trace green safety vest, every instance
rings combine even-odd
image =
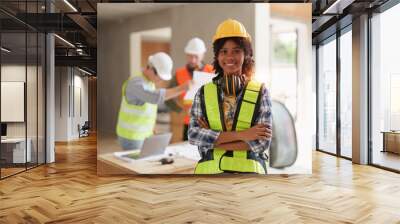
[[[137,105],[129,104],[126,98],[126,88],[129,80],[125,81],[122,87],[122,99],[117,123],[116,132],[118,136],[130,140],[143,140],[149,136],[153,135],[153,129],[156,122],[157,112],[157,104],[144,103],[143,105]],[[155,90],[155,87],[153,83],[149,83],[149,90]]]
[[[234,172],[251,173],[266,174],[266,161],[261,158],[258,154],[250,150],[246,151],[230,151],[218,148],[213,149],[208,151],[207,152],[198,163],[195,169],[195,174],[217,174],[227,172]],[[235,118],[233,122],[232,130],[240,131],[250,128],[254,122],[254,114],[258,112],[260,97],[259,91],[260,92],[262,84],[255,81],[251,81],[246,85],[243,99],[238,104],[240,109],[236,110]],[[211,129],[218,131],[226,131],[223,119],[222,101],[218,93],[217,86],[213,83],[208,83],[203,88],[203,108],[206,112],[206,119]]]

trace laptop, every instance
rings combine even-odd
[[[141,151],[140,149],[127,151],[123,152],[115,152],[114,155],[119,158],[123,159],[127,161],[141,159],[153,158],[156,159],[157,157],[161,157],[164,155],[166,147],[167,147],[171,139],[172,135],[172,133],[162,133],[164,134],[159,134],[146,138],[144,142]]]
[[[7,138],[7,124],[5,123],[1,123],[1,140],[6,140]]]

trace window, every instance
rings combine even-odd
[[[399,101],[400,93],[400,64],[398,60],[400,49],[400,34],[397,29],[400,18],[400,5],[397,5],[379,14],[375,14],[371,19],[372,39],[372,50],[371,58],[372,62],[371,81],[371,97],[370,101],[371,107],[370,115],[371,125],[372,151],[371,158],[373,164],[397,170],[400,170],[400,149],[400,132],[400,105]]]
[[[26,26],[22,23],[7,15],[1,12],[0,17],[9,22],[1,24],[0,35],[1,54],[0,63],[1,74],[0,79],[1,83],[0,87],[2,95],[0,100],[1,104],[0,108],[1,114],[16,115],[17,113],[8,107],[11,95],[16,95],[21,96],[17,102],[21,101],[17,108],[20,112],[17,119],[2,117],[1,122],[5,130],[2,131],[2,142],[0,145],[0,178],[4,178],[11,175],[18,173],[45,163],[45,67],[44,69],[46,55],[45,50],[45,35],[37,30]],[[17,10],[19,14],[41,12],[44,1],[24,2],[9,1],[0,3],[1,7],[9,7]],[[4,99],[8,99],[7,103]]]
[[[336,88],[336,40],[334,39],[319,46],[318,51],[318,95],[318,149],[324,151],[336,154]]]
[[[352,158],[352,33],[350,29],[349,31],[345,33],[340,36],[340,120],[341,122],[340,127],[341,141],[340,151],[341,156]]]
[[[271,83],[270,90],[272,98],[284,104],[291,113],[294,119],[296,120],[297,106],[297,88],[298,84],[297,65],[297,32],[295,29],[281,30],[276,30],[273,25],[272,30],[272,51],[271,74]]]

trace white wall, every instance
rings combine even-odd
[[[35,74],[36,76],[36,67],[31,66],[25,67],[25,65],[9,64],[11,65],[1,65],[1,81],[11,81],[26,82],[25,75],[26,77],[26,70],[28,75]],[[25,137],[25,130],[26,122],[8,122],[7,129],[7,137]],[[36,124],[32,124],[32,120],[36,122],[36,113],[27,113],[27,119],[29,123],[28,126],[28,138],[30,133],[32,133],[36,128]],[[28,96],[27,103],[33,102],[33,96],[36,100],[36,89],[30,88],[26,90],[34,90],[34,92],[28,92],[27,95]],[[36,81],[30,80],[30,85],[36,85]],[[36,103],[30,106],[36,108]],[[1,108],[1,110],[7,110],[7,108]],[[29,112],[33,111],[30,108]],[[32,126],[35,125],[35,127]]]
[[[36,161],[36,155],[39,154],[39,163],[44,163],[44,153],[45,147],[44,136],[45,132],[44,127],[45,123],[44,110],[44,75],[42,72],[42,67],[32,66],[31,65],[25,66],[25,64],[12,63],[14,64],[3,64],[1,67],[1,71],[2,81],[9,81],[13,82],[16,81],[25,83],[26,89],[26,107],[25,105],[21,108],[23,113],[26,113],[26,120],[23,122],[7,122],[7,137],[13,138],[14,137],[25,137],[25,134],[29,140],[30,139],[32,155],[33,161]],[[1,110],[10,110],[10,108],[1,108]],[[7,96],[2,95],[2,98]]]
[[[56,128],[55,137],[55,141],[67,141],[79,138],[78,137],[78,124],[83,125],[88,119],[88,78],[82,76],[83,74],[79,70],[69,67],[56,67],[55,96],[55,122]],[[79,113],[79,108],[75,105],[81,105],[82,114]],[[78,98],[79,94],[77,90],[80,90],[80,96]],[[81,102],[78,102],[80,98]]]
[[[255,17],[254,26],[255,33],[252,37],[253,41],[253,45],[255,65],[255,78],[259,81],[266,83],[268,87],[267,81],[271,76],[269,72],[270,64],[270,42],[271,44],[270,37],[270,24],[271,20],[270,15],[270,4],[255,4]]]
[[[68,90],[70,81],[69,80],[68,71],[68,67],[56,67],[55,70],[55,128],[55,141],[68,141],[68,123],[67,123],[69,115],[69,111],[68,110],[69,106],[68,99],[69,101]]]
[[[72,138],[77,138],[79,137],[78,128],[77,130],[78,123],[81,127],[88,119],[88,80],[87,76],[82,76],[78,74],[77,76],[76,71],[78,70],[75,70],[74,81],[73,83],[74,89],[73,93],[71,93],[75,95],[73,96],[74,102],[70,104],[72,105],[70,106],[74,105],[71,122],[71,133]],[[80,93],[77,92],[80,91]]]
[[[312,146],[315,151],[316,148],[316,91],[317,93],[316,84],[316,74],[317,76],[316,65],[317,61],[316,60],[316,54],[317,54],[316,50],[317,50],[315,46],[313,44],[312,49],[312,102],[313,100],[312,107],[312,115],[311,115],[313,120],[312,124],[313,128],[312,127],[313,132],[312,137]]]

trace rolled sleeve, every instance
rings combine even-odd
[[[201,152],[205,152],[214,148],[214,144],[217,139],[219,136],[220,132],[209,129],[207,129],[201,128],[197,121],[199,117],[200,118],[204,118],[205,117],[201,107],[200,99],[201,97],[201,90],[200,90],[196,93],[192,106],[191,111],[191,115],[188,132],[188,137],[189,143],[198,146]]]
[[[157,91],[159,91],[158,95],[159,93],[158,98],[158,103],[156,104],[160,104],[164,102],[165,101],[166,89],[164,88],[162,88]]]
[[[263,86],[261,93],[262,94],[261,103],[260,101],[259,115],[256,119],[256,124],[265,124],[271,127],[272,129],[272,120],[271,105],[271,101],[269,93],[267,89]],[[252,151],[256,152],[257,153],[263,153],[264,151],[269,149],[271,142],[271,138],[266,140],[261,140],[247,141],[247,143]]]

